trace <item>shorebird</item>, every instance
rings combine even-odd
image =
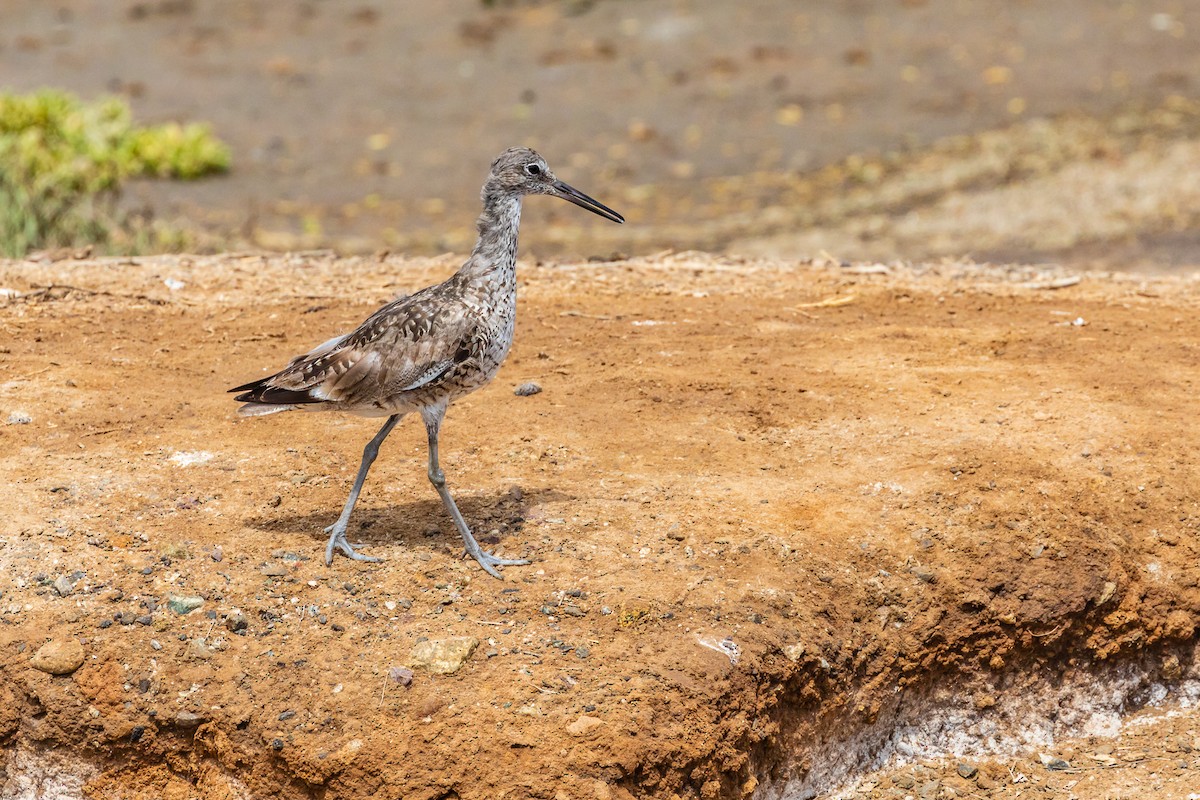
[[[620,224],[625,220],[620,214],[556,178],[544,159],[530,148],[509,148],[495,159],[481,193],[483,210],[477,221],[478,240],[469,258],[450,279],[384,305],[350,333],[340,335],[293,359],[279,373],[230,389],[244,405],[237,410],[243,416],[256,416],[297,409],[343,411],[362,416],[388,418],[366,446],[348,498],[338,519],[324,531],[330,535],[325,551],[325,563],[331,566],[335,550],[361,562],[380,560],[357,552],[346,538],[347,525],[367,475],[381,445],[405,414],[418,411],[424,423],[428,442],[428,476],[461,535],[466,550],[491,576],[501,577],[496,567],[528,564],[529,560],[498,557],[480,548],[450,494],[438,457],[439,430],[449,404],[493,380],[513,341],[516,304],[516,258],[522,197],[539,194],[556,196]]]

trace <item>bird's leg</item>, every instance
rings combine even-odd
[[[507,559],[498,557],[482,549],[472,534],[457,507],[446,485],[444,474],[440,468],[438,456],[438,442],[440,425],[445,412],[445,406],[436,406],[421,411],[427,428],[429,456],[428,475],[430,481],[439,494],[445,507],[451,516],[462,537],[466,551],[493,577],[502,578],[495,566],[525,565],[531,563],[526,559]]]
[[[379,431],[365,446],[361,463],[349,496],[339,518],[335,523],[324,530],[330,534],[325,553],[325,559],[327,566],[331,565],[335,548],[354,560],[376,562],[378,558],[357,553],[345,538],[345,533],[349,519],[356,503],[368,472],[378,453],[379,447],[402,417],[404,415],[397,414],[389,417]]]

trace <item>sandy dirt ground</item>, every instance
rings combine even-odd
[[[314,413],[240,420],[226,391],[360,320],[381,302],[452,273],[459,260],[245,255],[0,263],[0,468],[7,497],[0,546],[0,714],[6,796],[120,798],[762,798],[843,795],[869,797],[1183,797],[1200,789],[1196,713],[1180,706],[1194,682],[1200,558],[1195,397],[1200,368],[1196,278],[1136,278],[949,263],[921,266],[753,261],[686,253],[607,263],[522,263],[517,343],[497,382],[453,407],[443,433],[443,464],[466,517],[492,549],[532,560],[495,581],[461,556],[458,538],[424,476],[424,439],[410,419],[385,444],[350,529],[380,563],[322,562],[323,528],[335,519],[374,422]],[[452,636],[479,640],[459,670],[439,675],[416,663],[414,651]],[[1151,721],[1115,741],[1089,721],[1090,705],[1114,717],[1149,703]],[[532,380],[544,391],[525,398],[512,389]]]

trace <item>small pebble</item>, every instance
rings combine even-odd
[[[139,742],[144,734],[145,730],[145,726],[136,726],[131,730],[129,742],[132,744]]]
[[[389,671],[389,679],[396,683],[406,687],[410,686],[413,682],[414,674],[412,670],[406,667],[392,667]]]
[[[328,623],[328,619],[327,615],[322,614],[317,617],[318,624],[324,625]]]
[[[590,651],[588,647],[578,646],[575,651],[577,657],[581,659],[586,659],[590,655]]]
[[[535,395],[543,391],[541,386],[534,382],[527,382],[517,386],[514,390],[514,394],[517,396],[530,396]]]
[[[330,628],[336,632],[342,632],[346,629],[341,624],[337,623],[333,623]]]
[[[248,627],[248,623],[246,619],[241,613],[228,616],[225,621],[225,626],[228,631],[235,633],[240,633],[245,631]]]
[[[202,716],[193,712],[185,711],[178,713],[175,718],[175,724],[182,728],[195,728],[205,720]]]
[[[141,569],[140,572],[143,575],[151,575],[153,572],[153,568],[148,566]]]
[[[70,674],[79,668],[85,660],[85,653],[81,644],[74,640],[53,640],[43,645],[30,660],[30,666],[40,671],[55,675],[65,675]]]
[[[963,779],[971,779],[979,772],[975,766],[961,761],[957,766],[957,772]]]
[[[214,546],[210,554],[211,559],[215,562],[221,562],[223,559],[223,550],[221,546],[217,545],[218,546]]]
[[[185,615],[202,606],[204,602],[204,598],[197,596],[181,596],[171,595],[168,599],[167,605],[171,610],[180,615]]]
[[[106,618],[100,621],[98,627],[102,629],[106,629],[112,626],[114,620]]]
[[[151,685],[151,681],[146,678],[141,678],[138,683],[138,692],[144,694],[150,691]]]
[[[1040,759],[1044,766],[1049,770],[1060,771],[1070,769],[1070,764],[1066,761],[1058,757],[1045,754],[1040,754]]]
[[[156,640],[150,640],[150,645],[154,650],[158,651],[162,650],[162,645]]]
[[[73,585],[70,579],[64,575],[60,575],[54,582],[54,587],[59,596],[66,597],[73,593]]]
[[[279,751],[283,749],[284,743],[282,739],[278,738],[274,738],[271,743],[272,749]]]
[[[144,615],[139,615],[135,618],[135,622],[147,626],[151,625],[153,623],[153,619],[152,615],[148,614],[142,614]]]
[[[279,715],[278,720],[281,721],[285,721],[292,718],[296,716],[296,712],[293,710],[286,710]]]

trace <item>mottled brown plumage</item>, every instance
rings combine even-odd
[[[520,559],[501,559],[480,549],[445,486],[437,455],[438,429],[450,402],[486,384],[494,377],[510,348],[514,332],[516,291],[515,265],[522,196],[529,194],[556,195],[615,222],[624,222],[620,215],[555,178],[543,159],[529,148],[513,148],[502,153],[494,162],[481,194],[484,208],[478,221],[479,239],[468,261],[448,280],[392,302],[379,309],[352,332],[332,339],[296,358],[276,374],[232,389],[244,403],[238,413],[250,416],[297,409],[340,410],[364,416],[389,417],[365,449],[359,472],[340,518],[330,527],[325,562],[331,563],[335,548],[357,560],[377,560],[357,553],[345,538],[345,529],[366,476],[381,443],[404,414],[417,410],[426,424],[429,447],[429,476],[461,533],[467,550],[489,573],[498,576],[496,565],[529,563]]]

